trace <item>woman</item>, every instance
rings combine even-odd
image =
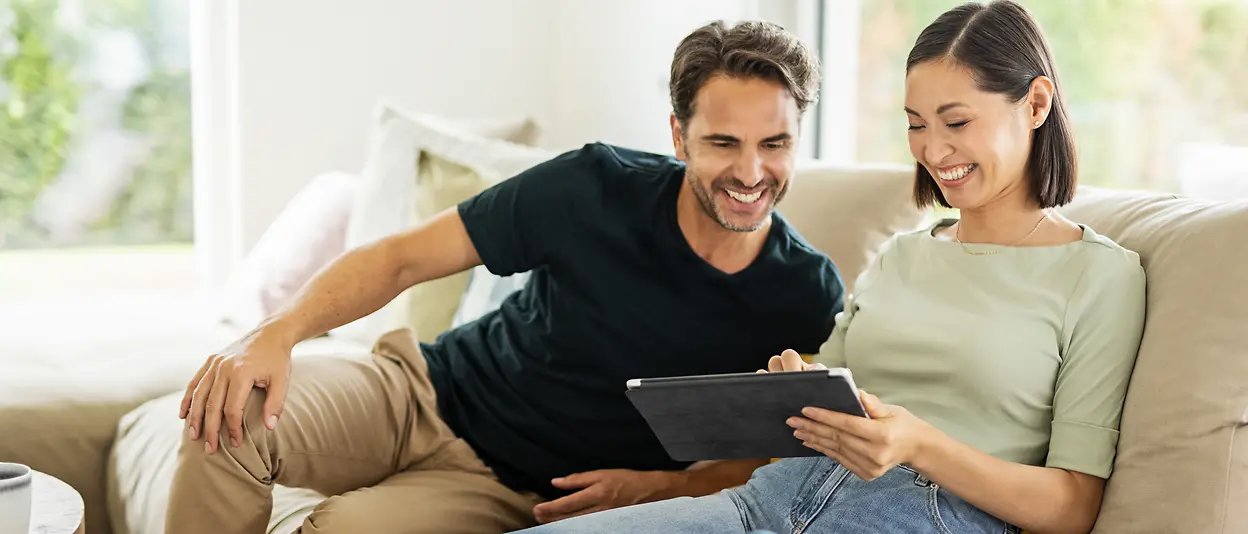
[[[939,204],[959,209],[962,217],[891,239],[861,278],[833,333],[818,355],[819,363],[852,369],[871,419],[810,409],[789,421],[798,439],[826,456],[783,460],[758,470],[747,485],[707,497],[678,499],[603,512],[539,527],[532,532],[745,532],[756,529],[810,533],[939,532],[1088,532],[1094,524],[1115,452],[1122,404],[1143,329],[1145,278],[1137,255],[1050,210],[1071,201],[1076,185],[1075,151],[1063,97],[1046,42],[1032,17],[1016,3],[1001,1],[988,5],[966,4],[944,14],[922,32],[908,58],[905,105],[911,151],[916,161],[915,200],[921,205]],[[770,360],[771,372],[807,368],[794,352]]]

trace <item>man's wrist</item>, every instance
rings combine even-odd
[[[287,351],[292,351],[294,347],[300,341],[297,329],[279,317],[273,317],[266,320],[253,331],[253,338],[267,344],[268,343],[275,344]]]
[[[692,489],[696,481],[696,471],[682,470],[680,471],[655,471],[656,477],[655,490],[653,494],[654,500],[665,500],[678,497],[693,496]]]

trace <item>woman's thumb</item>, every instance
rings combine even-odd
[[[859,390],[861,400],[868,416],[872,418],[878,418],[888,416],[890,413],[886,405],[876,396],[868,393],[863,390]]]

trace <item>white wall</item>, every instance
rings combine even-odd
[[[392,0],[268,0],[240,3],[239,52],[240,160],[243,184],[243,245],[250,246],[285,203],[312,175],[330,169],[356,171],[362,165],[373,106],[379,97],[449,116],[469,118],[508,115],[548,116],[549,24],[548,1],[511,2],[478,0],[396,2]]]
[[[797,10],[776,8],[777,3],[810,0],[526,0],[520,3],[501,0],[355,0],[346,3],[335,0],[193,0],[196,120],[197,242],[207,285],[217,287],[293,195],[316,174],[328,170],[357,171],[363,165],[372,109],[378,98],[387,98],[412,108],[458,118],[531,116],[543,125],[545,147],[564,150],[596,139],[669,154],[667,77],[672,53],[679,40],[695,27],[713,19],[776,18]]]
[[[644,0],[608,1],[559,0],[552,37],[555,41],[551,79],[552,89],[551,143],[556,146],[575,146],[585,142],[599,140],[654,152],[671,153],[672,144],[668,117],[671,111],[667,86],[672,55],[680,40],[696,27],[717,19],[733,22],[751,15],[757,2],[750,0]]]

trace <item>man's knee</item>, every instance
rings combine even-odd
[[[265,394],[263,390],[253,389],[241,411],[233,414],[223,414],[218,435],[218,448],[212,455],[206,454],[206,438],[203,431],[193,440],[189,430],[189,425],[184,423],[179,452],[180,464],[224,461],[230,458],[243,467],[259,480],[267,480],[271,475],[265,461],[271,438],[263,424]],[[234,447],[231,442],[229,431],[230,420],[241,421],[240,432],[240,447]]]

